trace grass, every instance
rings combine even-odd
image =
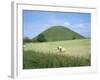
[[[79,39],[79,40],[59,41],[52,42],[36,43],[29,43],[25,45],[26,47],[24,48],[23,61],[23,68],[26,69],[47,68],[51,68],[64,67],[68,67],[83,66],[90,66],[91,64],[90,57],[91,59],[90,48],[90,40],[88,39]],[[62,53],[57,50],[56,47],[59,46],[59,45],[64,47],[66,50],[67,51],[63,52]]]
[[[76,32],[75,32],[68,28],[64,26],[53,26],[49,28],[41,33],[39,34],[41,34],[45,37],[46,41],[49,41],[47,42],[52,41],[56,41],[61,40],[59,41],[64,40],[71,40],[75,38],[76,39],[85,39],[85,37],[84,37]],[[38,36],[37,35],[34,39],[33,37],[33,41],[36,40],[37,40]]]

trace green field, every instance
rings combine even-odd
[[[83,66],[89,66],[91,65],[91,61],[90,57],[91,59],[90,44],[91,46],[90,41],[90,39],[77,39],[75,40],[70,40],[60,41],[48,42],[44,42],[30,43],[24,44],[25,48],[24,46],[23,61],[23,68],[25,69],[29,69],[44,68],[51,68],[64,67],[68,67]],[[61,46],[65,48],[65,51],[64,52],[60,52],[57,48],[57,46]]]

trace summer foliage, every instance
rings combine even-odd
[[[39,34],[41,35],[39,35],[34,38],[33,37],[33,42],[36,41],[40,42],[51,41],[57,41],[66,40],[79,39],[84,39],[85,37],[67,28],[63,26],[52,26],[52,27],[48,29],[41,33]]]
[[[68,67],[83,66],[90,66],[91,63],[90,58],[90,40],[88,39],[78,39],[80,40],[76,39],[78,40],[74,40],[60,41],[51,42],[37,43],[30,43],[25,45],[26,47],[24,49],[23,65],[23,68],[26,69],[41,68],[51,68],[64,67]],[[62,45],[66,50],[65,52],[59,52],[56,48],[58,45]]]
[[[33,40],[31,40],[27,38],[25,38],[25,39],[27,43],[27,44],[23,45],[25,46],[24,49],[23,63],[23,67],[24,69],[41,68],[49,68],[60,67],[64,67],[81,66],[89,66],[90,64],[90,40],[88,39],[84,39],[86,38],[82,36],[75,32],[70,30],[71,29],[66,28],[63,26],[55,26],[53,27],[52,27],[39,34],[37,37],[33,38]],[[57,49],[57,45],[58,47],[59,45],[63,46],[66,50],[67,51],[61,52]],[[34,42],[35,40],[35,44]],[[33,42],[30,42],[31,41]]]
[[[29,69],[50,68],[69,67],[75,67],[86,66],[90,66],[91,64],[91,54],[90,50],[91,42],[90,44],[91,37],[90,39],[91,33],[91,14],[89,13],[70,12],[66,12],[48,11],[41,11],[23,10],[23,24],[24,28],[23,35],[23,69]]]

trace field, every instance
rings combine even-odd
[[[29,69],[44,68],[51,68],[66,67],[70,67],[85,66],[89,66],[91,65],[91,61],[90,57],[91,59],[90,47],[91,43],[90,45],[90,39],[77,39],[75,40],[68,40],[62,41],[46,42],[30,43],[24,44],[23,55],[23,69]],[[61,46],[65,48],[65,51],[64,52],[60,52],[57,48],[57,46]]]

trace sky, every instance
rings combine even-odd
[[[77,12],[79,13],[73,12],[62,12],[42,11],[23,10],[23,27],[24,37],[29,37],[30,39],[33,38],[42,32],[49,28],[53,26],[55,26],[59,25],[64,26],[82,35],[86,37],[90,37],[91,35],[91,14],[89,13],[81,13]]]

